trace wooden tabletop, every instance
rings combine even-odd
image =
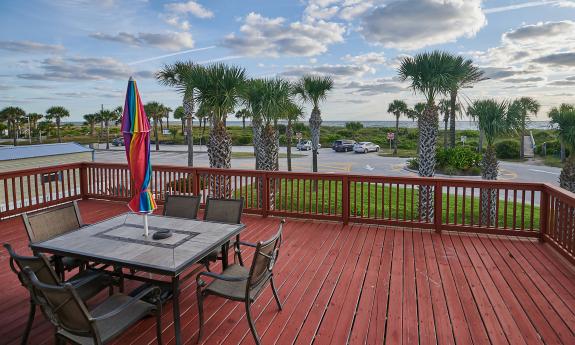
[[[189,266],[197,262],[238,234],[246,227],[242,224],[228,224],[151,215],[148,216],[149,230],[149,237],[144,237],[143,216],[131,213],[127,213],[45,241],[31,244],[31,248],[35,251],[75,257],[86,259],[93,261],[118,265],[171,276],[177,276]],[[151,239],[155,231],[169,229],[173,233],[171,237],[161,240]]]

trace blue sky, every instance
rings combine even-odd
[[[101,104],[110,108],[122,104],[126,82],[131,74],[136,77],[144,101],[159,101],[174,108],[181,103],[181,97],[176,91],[158,84],[152,76],[163,64],[188,59],[200,63],[219,61],[244,66],[251,77],[297,77],[307,73],[332,75],[335,80],[335,88],[322,108],[324,120],[385,120],[393,118],[385,112],[390,101],[399,97],[412,104],[422,99],[395,78],[398,58],[427,50],[440,49],[470,57],[484,69],[490,79],[463,91],[462,101],[491,97],[506,99],[525,96],[535,97],[543,104],[538,119],[545,119],[548,108],[566,102],[575,104],[575,1],[482,0],[241,0],[156,1],[152,0],[31,0],[0,2],[0,108],[10,105],[19,106],[29,112],[43,112],[52,105],[63,105],[71,111],[73,120],[80,120],[82,115],[97,111]]]

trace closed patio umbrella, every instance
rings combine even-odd
[[[133,196],[128,205],[131,211],[144,215],[144,222],[145,236],[148,236],[148,228],[147,215],[156,209],[156,204],[152,195],[149,189],[152,169],[150,159],[150,125],[146,115],[144,109],[135,80],[130,78],[127,89],[125,103],[122,118],[121,130],[123,134],[127,159],[132,181]]]

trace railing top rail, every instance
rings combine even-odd
[[[572,203],[575,207],[575,193],[573,193],[559,187],[546,183],[544,184],[545,189],[550,195],[563,199],[564,202]]]
[[[66,164],[44,167],[38,168],[34,168],[19,170],[0,172],[0,179],[15,177],[48,172],[52,172],[56,171],[77,168],[81,168],[84,163],[70,163]]]

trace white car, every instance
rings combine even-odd
[[[380,146],[371,142],[359,142],[355,144],[353,148],[354,152],[359,153],[377,152],[380,150]]]
[[[311,140],[300,140],[296,146],[297,150],[302,151],[307,151],[312,150],[312,144]],[[318,144],[318,149],[321,148],[321,144]]]

